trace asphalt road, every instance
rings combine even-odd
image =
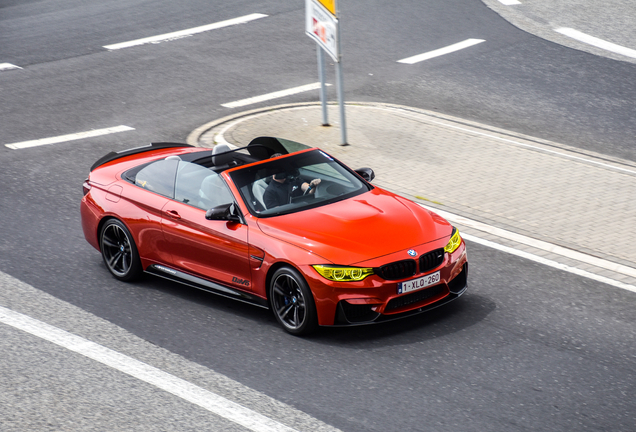
[[[636,63],[636,54],[632,51],[636,43],[636,32],[632,22],[636,7],[632,2],[624,0],[606,0],[602,2],[583,0],[561,0],[557,2],[549,0],[517,1],[483,0],[484,3],[514,25],[525,31],[558,44],[624,62]],[[559,30],[565,28],[576,30],[578,34],[564,33]],[[580,33],[607,43],[599,43],[587,37],[582,37]],[[626,48],[632,52],[626,51],[620,48]]]
[[[344,431],[401,430],[633,430],[634,418],[634,294],[469,243],[470,290],[461,300],[427,315],[379,326],[350,329],[324,329],[308,339],[293,338],[281,331],[270,313],[150,277],[137,284],[121,284],[108,275],[98,254],[82,238],[78,210],[82,182],[91,164],[104,153],[155,141],[183,141],[192,128],[232,112],[220,104],[317,81],[315,46],[303,32],[303,1],[209,2],[131,1],[87,4],[80,1],[0,1],[0,60],[24,68],[0,72],[0,140],[6,144],[120,125],[134,127],[135,131],[21,150],[0,148],[1,183],[0,271],[116,326],[108,331],[133,344],[149,343],[193,365],[222,375]],[[347,1],[342,6],[345,89],[348,100],[375,101],[415,106],[635,161],[634,65],[559,46],[519,30],[477,0],[456,0],[447,2],[403,1],[389,9],[380,2]],[[132,379],[84,360],[66,357],[65,352],[0,323],[3,344],[0,356],[1,396],[0,430],[84,430],[110,424],[115,429],[159,427],[164,417],[171,430],[199,429],[207,423],[220,430],[231,426],[161,392],[142,388]],[[270,15],[254,22],[176,40],[108,52],[102,46],[216,22],[256,12]],[[398,64],[397,60],[469,38],[486,39],[485,44],[415,65]],[[81,400],[82,409],[59,411],[82,393],[82,386],[98,394]],[[85,421],[88,410],[104,410],[103,423]],[[285,102],[316,100],[315,92],[286,97]],[[143,397],[124,414],[114,408]],[[60,315],[53,321],[64,328],[70,318]],[[70,368],[83,372],[62,379]],[[173,420],[201,416],[187,424]]]

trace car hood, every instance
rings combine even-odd
[[[258,225],[265,234],[300,247],[340,265],[352,265],[427,243],[451,235],[452,227],[446,220],[410,201],[381,189],[376,189],[353,198],[320,207],[286,215],[269,218],[259,219]]]

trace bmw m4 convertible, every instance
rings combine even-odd
[[[210,150],[184,144],[160,143],[105,155],[91,167],[80,206],[83,232],[88,242],[100,252],[107,268],[114,277],[126,282],[148,273],[269,309],[284,329],[294,335],[308,334],[318,326],[343,326],[377,323],[423,312],[456,299],[466,291],[468,267],[465,244],[458,231],[443,218],[409,200],[371,184],[375,173],[369,168],[352,170],[320,149],[278,138],[260,137],[241,149],[221,144]]]

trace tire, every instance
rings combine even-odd
[[[317,325],[317,316],[316,309],[312,293],[303,277],[295,269],[288,267],[282,267],[275,272],[272,277],[270,282],[269,291],[270,301],[274,315],[281,326],[289,333],[295,335],[307,335],[316,329]]]
[[[113,276],[119,280],[124,281],[131,281],[137,278],[141,275],[142,271],[141,263],[137,249],[131,234],[124,224],[120,221],[116,219],[110,219],[104,225],[100,233],[100,248],[105,265]]]

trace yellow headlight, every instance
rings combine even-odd
[[[454,252],[460,245],[461,243],[461,237],[458,230],[455,228],[453,228],[453,233],[447,245],[445,246],[444,251],[450,253]]]
[[[355,281],[360,281],[364,279],[368,276],[374,273],[372,268],[348,267],[324,265],[314,265],[313,267],[320,275],[329,280],[342,282]]]

